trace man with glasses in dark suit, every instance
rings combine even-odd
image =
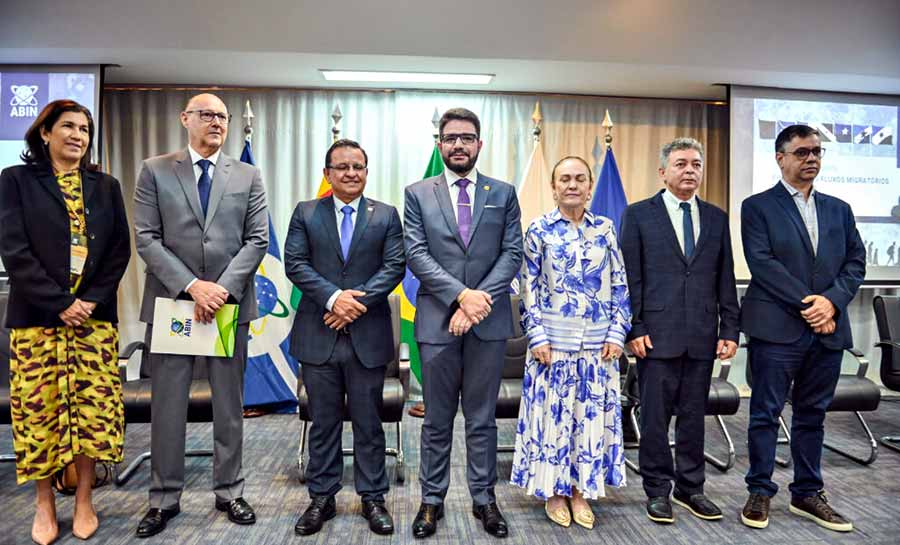
[[[748,435],[750,464],[745,480],[750,495],[741,513],[742,523],[755,529],[768,526],[770,500],[779,490],[772,478],[780,416],[790,391],[792,410],[791,453],[794,469],[789,511],[834,531],[850,532],[854,525],[830,506],[825,495],[821,466],[825,413],[833,397],[840,374],[843,350],[853,346],[847,308],[865,278],[866,250],[859,235],[852,210],[846,202],[818,191],[814,187],[824,153],[818,131],[806,125],[793,125],[784,129],[775,139],[775,156],[783,178],[770,189],[746,199],[742,204],[741,219],[744,252],[752,277],[742,303],[741,328],[749,338],[748,363],[751,369],[752,387]]]

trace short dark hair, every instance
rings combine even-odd
[[[588,173],[589,181],[593,184],[593,177],[592,170],[590,166],[584,158],[578,156],[570,155],[564,157],[557,162],[553,168],[551,174],[551,187],[555,182],[556,172],[559,166],[564,162],[568,160],[576,160],[581,162],[586,168]]]
[[[50,158],[41,136],[41,129],[50,132],[63,113],[68,112],[82,113],[87,117],[89,130],[89,139],[87,151],[80,161],[80,168],[95,170],[96,166],[91,163],[90,159],[95,131],[92,115],[86,107],[72,100],[66,99],[60,99],[47,104],[26,132],[25,137],[26,148],[20,156],[21,160],[27,164],[44,163],[50,163]]]
[[[480,121],[477,115],[473,112],[464,108],[451,108],[444,113],[441,118],[439,124],[439,131],[442,136],[446,124],[453,120],[466,121],[473,124],[476,132],[476,136],[480,138]]]
[[[360,150],[365,158],[366,166],[368,166],[368,157],[365,151],[358,142],[350,139],[339,139],[330,146],[326,153],[326,160],[325,162],[326,168],[331,168],[331,155],[334,150],[338,148],[352,148]]]
[[[794,124],[787,127],[779,133],[775,141],[775,152],[784,152],[786,144],[796,137],[803,138],[813,135],[819,136],[820,134],[818,130],[807,125]]]

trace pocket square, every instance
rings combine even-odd
[[[494,209],[501,208],[501,206],[497,205],[495,205],[485,204],[485,208],[488,209]]]

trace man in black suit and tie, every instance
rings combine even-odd
[[[386,363],[396,357],[388,296],[403,278],[405,267],[402,226],[396,208],[362,196],[367,180],[367,154],[355,140],[338,140],[327,150],[324,172],[332,187],[333,196],[298,203],[292,216],[285,246],[286,276],[303,292],[292,331],[289,351],[299,362],[308,394],[312,424],[309,437],[310,459],[307,475],[311,503],[295,525],[295,532],[300,535],[315,534],[336,512],[334,495],[339,491],[343,467],[341,438],[345,398],[352,419],[355,485],[362,500],[362,514],[375,534],[393,534],[394,524],[383,500],[389,485],[385,470],[385,440],[380,415]]]
[[[704,495],[704,416],[714,359],[730,359],[735,355],[739,336],[738,308],[728,221],[725,212],[695,197],[703,176],[703,149],[699,142],[691,138],[678,138],[661,148],[659,175],[666,187],[652,198],[629,205],[624,214],[620,240],[627,272],[633,316],[629,347],[638,360],[638,379],[641,396],[641,438],[639,458],[649,518],[658,523],[670,523],[674,521],[669,495],[675,480],[673,501],[701,519],[714,520],[723,518],[720,509]],[[677,414],[674,466],[669,446],[668,429],[673,414]]]
[[[790,390],[792,407],[791,455],[794,463],[794,481],[790,485],[790,513],[812,520],[829,530],[850,532],[854,525],[834,510],[827,502],[821,468],[825,413],[832,400],[840,373],[843,350],[853,345],[847,308],[864,280],[866,252],[848,203],[820,192],[814,187],[824,153],[818,131],[805,125],[793,125],[784,129],[775,140],[775,156],[783,178],[767,191],[749,197],[742,203],[741,222],[744,251],[752,277],[742,303],[741,328],[749,338],[748,361],[753,379],[748,434],[750,467],[745,478],[749,496],[741,515],[743,524],[758,529],[767,527],[770,501],[779,488],[772,480],[779,418]]]

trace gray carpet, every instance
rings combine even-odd
[[[900,543],[900,454],[882,448],[876,463],[866,468],[828,451],[822,456],[826,485],[834,506],[853,521],[857,530],[850,534],[836,534],[787,513],[789,470],[777,468],[775,478],[784,491],[773,500],[770,527],[765,530],[752,530],[739,523],[739,512],[746,498],[743,477],[747,467],[746,448],[746,399],[739,414],[725,419],[737,447],[737,467],[724,474],[707,465],[707,494],[719,503],[726,515],[721,522],[702,522],[676,506],[676,524],[659,527],[645,517],[640,477],[629,471],[628,486],[593,504],[599,525],[591,532],[576,526],[566,529],[552,525],[544,515],[541,504],[508,484],[512,454],[499,455],[501,480],[497,488],[498,501],[513,529],[505,542],[489,537],[470,513],[470,502],[465,484],[465,449],[462,418],[457,419],[454,436],[451,488],[446,501],[446,515],[436,535],[426,542],[435,545],[452,543],[563,544],[775,544]],[[345,458],[344,488],[338,495],[338,515],[316,536],[301,538],[293,534],[293,524],[307,502],[306,488],[299,483],[296,460],[299,425],[294,416],[274,415],[246,421],[244,463],[247,483],[245,493],[260,518],[255,526],[239,527],[228,522],[224,515],[214,510],[211,488],[211,458],[188,458],[186,462],[187,487],[181,503],[182,512],[163,534],[140,543],[221,544],[278,544],[282,543],[357,544],[414,543],[409,529],[421,496],[416,482],[420,420],[406,417],[404,423],[408,481],[403,486],[393,483],[387,502],[398,530],[393,536],[381,537],[369,532],[353,489],[352,458]],[[150,464],[146,464],[125,487],[105,486],[96,491],[95,501],[102,524],[92,543],[113,544],[136,543],[132,533],[146,509]],[[14,464],[0,464],[0,488],[7,515],[0,518],[0,544],[28,544],[33,506],[33,485],[15,486]],[[867,450],[855,418],[850,414],[831,414],[827,422],[827,438],[863,453]],[[884,401],[877,412],[864,415],[876,436],[900,433],[900,401]],[[133,425],[127,429],[127,460],[149,447],[149,425]],[[60,496],[57,501],[62,544],[81,543],[71,535],[72,498]],[[211,425],[189,425],[188,448],[202,448],[211,446]],[[708,419],[707,445],[712,452],[725,452]],[[514,432],[513,421],[500,422],[500,443],[511,443]],[[0,427],[0,451],[11,452],[11,433],[8,425]],[[393,459],[388,461],[389,476],[395,475]],[[636,460],[636,451],[628,451],[629,458]]]

